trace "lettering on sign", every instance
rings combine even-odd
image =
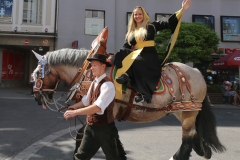
[[[224,65],[224,62],[217,62],[212,64],[215,66],[220,66]]]
[[[219,53],[220,50],[222,53],[223,54],[230,54],[238,50],[240,50],[240,48],[232,48],[234,49],[228,48],[219,48],[219,49],[214,51],[213,53]]]
[[[13,72],[12,65],[10,63],[8,66],[9,71],[8,74],[13,74]]]
[[[240,57],[235,57],[234,60],[236,61],[240,61]]]

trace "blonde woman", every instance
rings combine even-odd
[[[130,85],[140,93],[139,96],[135,97],[136,103],[143,102],[151,103],[152,95],[155,89],[160,78],[161,72],[161,62],[158,57],[158,54],[154,46],[154,39],[157,32],[166,29],[171,29],[173,33],[177,25],[182,14],[189,8],[191,4],[191,0],[186,0],[182,2],[182,6],[181,10],[175,13],[166,21],[157,21],[150,23],[150,19],[143,7],[137,6],[134,9],[130,18],[127,33],[125,37],[125,42],[122,49],[116,53],[114,62],[117,67],[121,68],[125,66],[121,64],[125,57],[130,54],[134,49],[137,52],[139,52],[135,59],[132,63],[129,68],[127,68],[125,73],[120,76],[116,78],[116,82],[120,84],[126,84]]]

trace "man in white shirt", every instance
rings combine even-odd
[[[69,110],[64,113],[64,117],[66,120],[72,117],[79,115],[87,115],[86,122],[87,120],[87,124],[85,128],[83,138],[80,146],[77,152],[74,157],[78,160],[89,160],[93,157],[100,147],[101,147],[105,155],[107,160],[121,160],[117,143],[119,137],[117,129],[114,122],[113,112],[115,92],[115,88],[114,85],[108,77],[107,77],[105,72],[106,68],[111,66],[111,64],[107,62],[107,57],[102,54],[96,54],[91,58],[87,58],[91,63],[91,69],[93,74],[96,78],[92,83],[89,89],[87,94],[82,99],[82,101],[75,104],[69,107]],[[125,151],[124,156],[125,158]]]

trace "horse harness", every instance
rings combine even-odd
[[[43,82],[44,75],[46,75],[50,73],[52,69],[52,71],[53,71],[52,67],[51,70],[48,64],[45,64],[40,66],[42,67],[38,69],[40,69],[38,73],[37,79],[35,83],[34,90],[34,92],[40,92],[44,91],[53,92],[55,93],[57,89],[58,85],[59,84],[61,80],[60,80],[59,76],[55,70],[55,74],[51,74],[53,75],[58,79],[57,83],[55,85],[54,89],[44,89],[42,88]]]
[[[172,101],[168,103],[165,107],[159,108],[154,108],[143,106],[137,105],[139,104],[132,104],[135,94],[132,90],[130,97],[129,102],[126,102],[121,100],[115,99],[115,102],[128,106],[127,107],[126,111],[122,111],[121,116],[117,116],[117,118],[124,121],[127,120],[132,110],[136,110],[144,112],[154,112],[163,111],[171,113],[171,112],[182,111],[194,111],[201,110],[202,105],[202,101],[196,101],[194,95],[191,91],[191,86],[185,74],[175,65],[171,63],[169,63],[164,66],[169,66],[174,69],[178,78],[179,85],[181,94],[181,100],[180,102],[176,102],[176,100],[175,91],[173,86],[173,82],[166,73],[167,72],[162,71],[162,75],[161,78],[163,82],[168,88],[169,93],[172,97]],[[185,91],[184,89],[186,85],[186,87],[188,92],[190,93],[191,97],[191,101],[186,101],[185,98]]]

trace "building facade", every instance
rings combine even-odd
[[[3,78],[4,72],[3,66],[6,66],[4,54],[6,49],[9,50],[13,49],[25,53],[25,81],[36,63],[30,50],[34,49],[39,52],[39,46],[44,50],[39,53],[42,54],[49,50],[54,50],[64,48],[82,48],[89,49],[92,42],[104,27],[108,26],[109,31],[107,47],[107,52],[116,52],[122,47],[127,29],[128,20],[134,7],[138,5],[144,7],[152,21],[157,20],[165,20],[172,14],[179,10],[182,4],[181,0],[171,1],[167,0],[106,0],[34,0],[0,0],[1,4],[3,1],[5,4],[12,3],[11,21],[6,18],[2,18],[4,8],[0,5],[0,58],[2,78],[0,80],[1,85],[12,80]],[[224,54],[229,54],[235,49],[240,47],[240,1],[232,0],[192,0],[192,5],[184,14],[182,20],[186,22],[201,22],[216,32],[221,40],[219,46]],[[34,18],[29,18],[26,14],[26,10],[35,10]],[[37,11],[35,8],[37,4],[43,4]],[[37,16],[37,12],[41,12],[41,16]],[[30,2],[36,4],[29,4]],[[7,52],[11,55],[10,51]]]
[[[127,29],[127,20],[128,16],[132,11],[134,7],[138,5],[144,7],[152,21],[161,19],[165,20],[165,17],[177,11],[181,8],[181,0],[172,1],[166,0],[152,0],[148,1],[142,0],[123,0],[119,1],[115,0],[87,0],[89,1],[81,0],[76,1],[74,0],[63,1],[59,0],[58,41],[57,48],[71,47],[73,41],[78,41],[78,48],[89,48],[92,41],[96,36],[94,30],[100,31],[104,26],[108,26],[109,30],[109,36],[107,50],[109,52],[116,52],[122,47]],[[219,47],[227,54],[236,48],[240,48],[239,41],[240,43],[240,17],[238,17],[240,14],[239,5],[240,7],[240,1],[232,0],[200,0],[192,0],[192,6],[184,13],[182,21],[189,22],[200,22],[204,23],[215,31],[221,39]],[[92,29],[92,33],[88,31]]]
[[[1,75],[0,82],[0,87],[8,87],[23,86],[28,85],[29,81],[29,76],[31,72],[35,69],[37,65],[37,61],[33,54],[30,50],[34,50],[39,53],[43,54],[47,51],[55,49],[56,45],[56,13],[57,5],[56,0],[0,0],[0,71]]]

